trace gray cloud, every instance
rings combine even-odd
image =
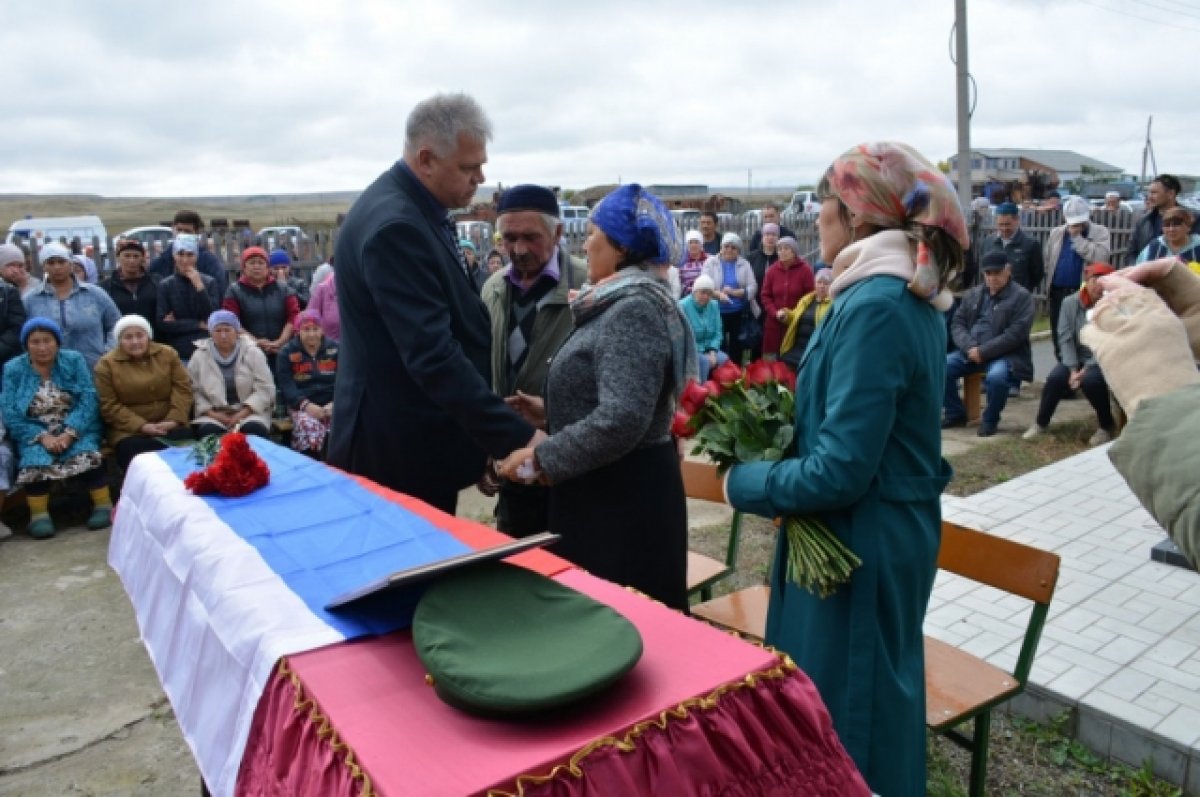
[[[814,182],[831,158],[862,139],[906,139],[936,161],[950,156],[956,147],[954,75],[948,48],[953,6],[943,0],[915,0],[901,9],[885,0],[740,4],[664,2],[474,4],[377,0],[343,3],[227,0],[181,7],[131,0],[102,4],[53,0],[38,4],[39,14],[5,15],[0,44],[21,80],[10,80],[0,139],[0,183],[9,191],[130,195],[266,193],[361,188],[401,153],[405,115],[414,102],[439,90],[466,90],[479,98],[496,122],[488,180],[509,183],[533,180],[573,187],[623,180],[744,185],[751,171],[756,188]],[[979,89],[971,139],[976,146],[1068,148],[1138,171],[1147,115],[1155,114],[1155,150],[1162,170],[1200,174],[1200,155],[1192,145],[1199,114],[1168,82],[1161,52],[1186,52],[1196,35],[1186,15],[1138,7],[1152,22],[1122,17],[1120,0],[976,0],[970,4],[971,68]]]

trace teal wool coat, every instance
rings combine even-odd
[[[942,314],[909,292],[903,279],[877,275],[855,284],[840,294],[809,345],[797,388],[794,456],[779,462],[738,465],[731,472],[727,488],[733,507],[767,517],[809,515],[822,519],[864,562],[848,583],[823,601],[786,580],[787,542],[781,532],[772,571],[766,642],[787,652],[817,685],[844,745],[875,793],[891,797],[925,794],[925,704],[922,624],[934,578],[940,535],[940,495],[951,473],[941,454],[940,417],[944,378],[946,332]]]

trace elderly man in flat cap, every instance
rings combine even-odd
[[[492,385],[497,395],[510,396],[520,393],[541,397],[550,359],[575,326],[568,302],[568,291],[579,288],[586,278],[586,263],[559,246],[563,230],[557,198],[548,188],[535,185],[517,185],[506,190],[499,200],[497,226],[512,263],[490,276],[480,293],[492,319]],[[548,488],[538,485],[526,485],[505,480],[500,486],[496,510],[497,528],[513,536],[525,536],[547,530]]]

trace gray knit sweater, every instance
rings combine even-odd
[[[668,441],[675,402],[668,385],[672,368],[666,322],[651,299],[632,295],[622,299],[574,330],[551,361],[545,392],[549,438],[536,448],[538,463],[552,483],[562,482],[613,462],[636,449]]]

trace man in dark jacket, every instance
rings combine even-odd
[[[196,268],[199,272],[212,278],[217,286],[218,296],[224,296],[228,285],[228,278],[224,265],[207,247],[201,245],[197,259]],[[201,232],[203,228],[201,217],[195,211],[181,210],[175,214],[172,226],[175,235],[188,234],[198,236],[202,240]],[[169,248],[154,259],[148,270],[163,280],[176,272],[173,249]]]
[[[140,315],[153,325],[156,320],[158,276],[147,272],[145,258],[145,247],[139,240],[125,239],[118,243],[116,249],[117,266],[113,273],[99,283],[113,300],[122,316],[132,314]]]
[[[1131,235],[1122,269],[1134,265],[1143,249],[1162,234],[1162,214],[1178,205],[1177,197],[1182,189],[1182,185],[1177,177],[1169,174],[1161,174],[1152,180],[1148,189],[1145,204],[1147,211],[1137,222]],[[1196,214],[1191,229],[1192,234],[1200,232],[1200,214]]]
[[[195,235],[180,234],[172,244],[176,272],[158,283],[154,328],[162,333],[162,342],[174,347],[182,360],[187,363],[195,349],[195,342],[208,336],[207,320],[212,312],[220,308],[221,299],[214,278],[199,272],[197,265],[199,245]]]
[[[1034,312],[1032,295],[1012,279],[1012,269],[1002,253],[992,252],[983,257],[981,262],[984,284],[970,289],[965,295],[951,323],[951,333],[956,349],[947,355],[946,364],[943,428],[965,426],[966,412],[958,390],[959,379],[967,374],[984,372],[987,403],[977,435],[983,438],[994,435],[1009,394],[1009,373],[1023,381],[1030,381],[1033,377],[1032,353],[1029,338]]]
[[[778,225],[776,240],[785,237],[796,238],[796,234],[781,223],[781,217],[779,207],[773,203],[766,203],[761,209],[761,225],[751,239],[748,250],[751,252],[762,249],[762,243],[763,227],[768,224]],[[760,280],[759,285],[763,285]]]
[[[586,280],[586,262],[570,256],[566,249],[558,244],[563,231],[557,199],[550,189],[535,185],[521,185],[508,188],[499,199],[497,225],[513,263],[490,276],[480,293],[492,319],[492,380],[496,394],[508,397],[520,392],[541,398],[551,358],[575,328],[568,295]],[[549,489],[541,485],[528,485],[506,480],[500,483],[496,513],[497,529],[519,538],[548,529]]]
[[[0,279],[0,368],[11,359],[24,352],[20,342],[20,332],[27,316],[20,292],[6,281]],[[23,252],[16,245],[5,244],[0,247],[0,268],[19,261],[23,270],[25,261]]]
[[[338,376],[327,462],[420,499],[446,512],[454,513],[459,491],[482,478],[488,457],[499,459],[544,437],[492,392],[491,329],[487,310],[468,277],[448,209],[468,206],[483,175],[491,126],[479,105],[465,94],[437,95],[416,105],[407,120],[404,157],[363,192],[349,212],[336,245],[337,287],[342,333]]]
[[[1020,227],[1019,210],[1014,203],[1006,202],[996,207],[996,233],[986,238],[979,253],[981,257],[991,252],[1002,252],[1012,268],[1012,279],[1031,293],[1039,287],[1045,273],[1042,248],[1036,240],[1025,234]]]

